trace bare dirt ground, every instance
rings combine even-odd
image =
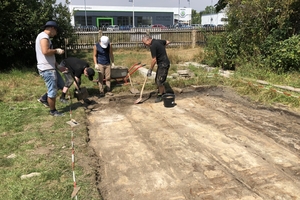
[[[267,107],[253,103],[237,95],[231,89],[220,87],[185,88],[182,94],[176,94],[176,106],[171,108],[164,107],[163,103],[154,103],[154,96],[141,104],[133,104],[138,97],[127,94],[110,97],[98,98],[97,108],[88,115],[90,145],[99,157],[100,163],[98,171],[98,186],[104,199],[109,200],[173,200],[196,199],[229,199],[233,200],[270,199],[300,199],[300,115],[283,108]],[[149,95],[149,91],[145,91],[144,99]]]

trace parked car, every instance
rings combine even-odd
[[[86,25],[82,26],[84,25],[80,26],[77,26],[73,28],[77,31],[98,31],[98,27],[93,25],[89,25],[85,26]]]
[[[191,26],[195,29],[201,28],[202,27],[201,24],[191,24]]]
[[[201,27],[206,28],[212,28],[216,27],[216,25],[212,24],[205,24]]]
[[[80,26],[76,26],[73,28],[77,31],[85,31],[86,29],[86,27],[84,26],[78,25]]]
[[[156,24],[152,25],[152,28],[158,28],[163,29],[167,29],[167,27],[161,24]]]
[[[97,26],[92,25],[88,25],[87,28],[89,31],[98,31],[99,30]]]
[[[184,25],[180,23],[176,23],[178,24],[174,24],[172,28],[177,28],[177,29],[182,27]]]
[[[147,25],[141,25],[136,28],[151,28],[151,26]]]
[[[107,31],[118,31],[119,30],[119,26],[117,25],[110,25],[107,27]]]
[[[194,28],[190,25],[184,25],[180,28],[187,29],[192,29]]]
[[[129,30],[134,26],[130,25],[121,25],[120,27],[119,25],[119,30]]]
[[[192,29],[192,26],[186,24],[178,23],[176,25],[175,23],[172,27],[172,28],[181,29]]]

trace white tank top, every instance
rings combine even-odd
[[[55,69],[55,64],[56,60],[55,59],[55,55],[47,56],[42,53],[41,45],[40,41],[43,39],[47,39],[49,42],[49,48],[52,49],[53,49],[51,39],[50,41],[49,35],[44,32],[42,32],[37,36],[35,45],[37,64],[37,68],[42,71],[48,70]]]

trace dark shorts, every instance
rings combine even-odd
[[[168,72],[170,65],[166,64],[162,63],[164,64],[159,64],[157,69],[156,74],[155,81],[158,86],[162,86],[166,80],[168,73]]]

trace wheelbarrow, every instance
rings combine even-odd
[[[138,94],[139,92],[139,90],[134,87],[132,82],[131,75],[139,69],[141,67],[146,65],[141,65],[141,63],[136,63],[133,65],[128,69],[125,67],[116,67],[111,69],[111,79],[115,79],[116,81],[120,80],[124,81],[125,84],[127,84],[127,83],[128,78],[131,86],[129,91],[133,94]]]

